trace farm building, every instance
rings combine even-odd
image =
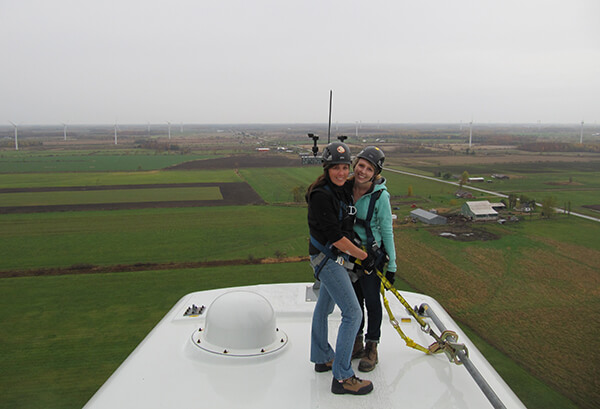
[[[410,215],[413,220],[418,220],[424,223],[431,224],[435,224],[437,225],[442,224],[446,224],[447,220],[446,217],[441,216],[437,214],[420,209],[416,209],[412,211],[411,210]]]
[[[322,157],[321,155],[317,156],[314,156],[311,154],[302,153],[298,156],[300,156],[302,165],[321,165],[322,163]]]
[[[484,178],[482,177],[469,177],[467,181],[470,183],[477,182],[484,182]]]
[[[494,209],[489,201],[468,201],[463,204],[460,213],[474,221],[498,220],[498,212]]]
[[[462,198],[469,199],[474,197],[470,192],[462,190],[459,190],[455,192],[456,197],[458,198]]]

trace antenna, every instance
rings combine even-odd
[[[18,144],[18,125],[12,122],[13,121],[8,121],[14,126],[14,132],[15,146],[15,150],[19,151]]]
[[[331,123],[332,102],[332,90],[330,90],[329,107],[329,116],[328,135],[328,144],[330,143],[330,139]]]
[[[580,144],[582,144],[583,134],[583,130],[584,122],[582,119],[581,123],[580,138]]]
[[[168,121],[166,121],[168,125],[168,139],[171,139],[171,123]]]

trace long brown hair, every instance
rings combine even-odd
[[[313,189],[325,185],[327,180],[326,175],[326,174],[328,170],[324,167],[324,172],[320,175],[317,178],[308,188],[307,190],[306,197],[307,201]]]

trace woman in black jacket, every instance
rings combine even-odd
[[[338,394],[348,394],[363,395],[372,391],[373,387],[372,382],[355,377],[351,364],[351,356],[356,334],[362,318],[362,313],[347,270],[343,265],[349,263],[349,256],[361,260],[364,271],[371,271],[374,263],[367,253],[352,243],[355,210],[352,198],[352,184],[347,182],[351,161],[351,155],[348,146],[341,142],[332,142],[323,151],[323,167],[324,171],[308,189],[306,197],[308,204],[308,221],[311,239],[309,251],[316,278],[321,282],[318,298],[313,315],[311,334],[311,353],[310,360],[315,363],[315,371],[320,372],[333,371],[332,392]],[[343,316],[339,327],[335,351],[328,341],[328,316],[333,310],[337,304]]]

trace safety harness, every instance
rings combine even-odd
[[[375,242],[375,239],[371,227],[371,222],[374,212],[376,202],[382,194],[383,190],[377,190],[370,195],[370,200],[368,209],[367,214],[365,219],[359,219],[358,216],[355,220],[355,223],[360,225],[365,228],[366,233],[367,237],[367,248],[371,248]]]

